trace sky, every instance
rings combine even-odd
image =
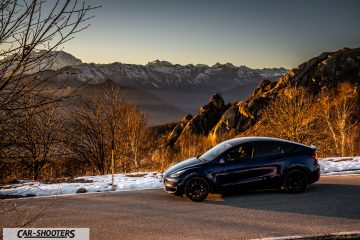
[[[73,40],[64,45],[64,51],[68,52],[79,58],[84,62],[105,63],[119,62],[137,64],[144,64],[158,59],[180,64],[199,64],[232,63],[237,66],[244,65],[254,68],[275,67],[293,68],[312,57],[316,56],[325,51],[333,51],[345,47],[360,47],[360,0],[354,0],[215,0],[88,0],[93,6],[101,5],[102,7],[91,12],[95,17],[90,20],[91,26],[85,31],[78,33]]]

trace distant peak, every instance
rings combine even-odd
[[[212,68],[225,67],[230,68],[234,68],[235,66],[231,63],[227,62],[229,63],[224,64],[218,63],[218,62],[212,66]]]
[[[238,68],[245,69],[250,69],[250,68],[244,65],[240,65],[240,67]]]
[[[218,63],[216,63],[210,67],[215,68],[222,66],[223,64],[216,62]]]
[[[173,64],[167,61],[162,61],[157,59],[151,62],[148,62],[146,66],[173,66]]]
[[[226,63],[225,66],[228,67],[232,67],[230,68],[236,67],[231,63]]]
[[[208,68],[209,66],[205,64],[196,64],[196,67],[204,67]]]

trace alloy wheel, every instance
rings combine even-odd
[[[307,178],[306,173],[300,170],[294,170],[290,172],[285,176],[284,186],[287,191],[291,193],[299,193],[303,192],[306,188],[308,182]]]
[[[186,185],[185,189],[186,195],[190,200],[198,202],[199,201],[203,201],[207,196],[209,192],[209,188],[208,184],[204,179],[200,178],[194,178],[190,180],[189,181]]]

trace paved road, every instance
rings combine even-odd
[[[360,230],[360,176],[346,176],[342,177],[324,177],[303,194],[293,195],[278,191],[256,192],[225,196],[217,195],[212,195],[205,201],[201,203],[194,203],[184,198],[176,197],[166,193],[162,190],[154,190],[114,193],[93,194],[59,197],[43,218],[37,223],[36,227],[89,227],[91,239],[102,239],[106,240],[117,239],[244,239],[279,236],[330,233],[335,232]],[[30,199],[19,199],[15,201],[20,205],[30,201],[30,205],[26,204],[31,211],[45,205],[51,199],[47,198]]]

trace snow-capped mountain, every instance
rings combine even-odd
[[[82,61],[79,59],[70,54],[63,51],[57,51],[59,52],[55,52],[55,58],[51,67],[52,70],[57,70],[63,68],[67,66],[73,66],[82,64]]]
[[[145,65],[125,64],[116,62],[111,64],[82,64],[61,69],[56,75],[59,80],[75,80],[92,84],[98,84],[110,80],[122,86],[136,88],[157,89],[192,88],[196,89],[205,87],[209,87],[223,91],[256,82],[257,83],[264,79],[276,79],[287,73],[288,69],[280,68],[252,69],[245,66],[235,66],[230,63],[222,64],[218,63],[212,66],[200,64],[196,65],[191,64],[185,65],[174,64],[164,61],[156,60]]]
[[[47,50],[33,50],[27,59],[26,65],[24,69],[24,73],[31,74],[46,70],[58,70],[68,66],[74,66],[82,64],[82,61],[70,54],[63,51],[52,51],[48,52]],[[11,61],[13,64],[6,68],[6,72],[10,72],[17,66],[18,62],[21,58],[21,53],[16,53],[4,59],[0,60],[0,65],[7,66],[6,62]]]

